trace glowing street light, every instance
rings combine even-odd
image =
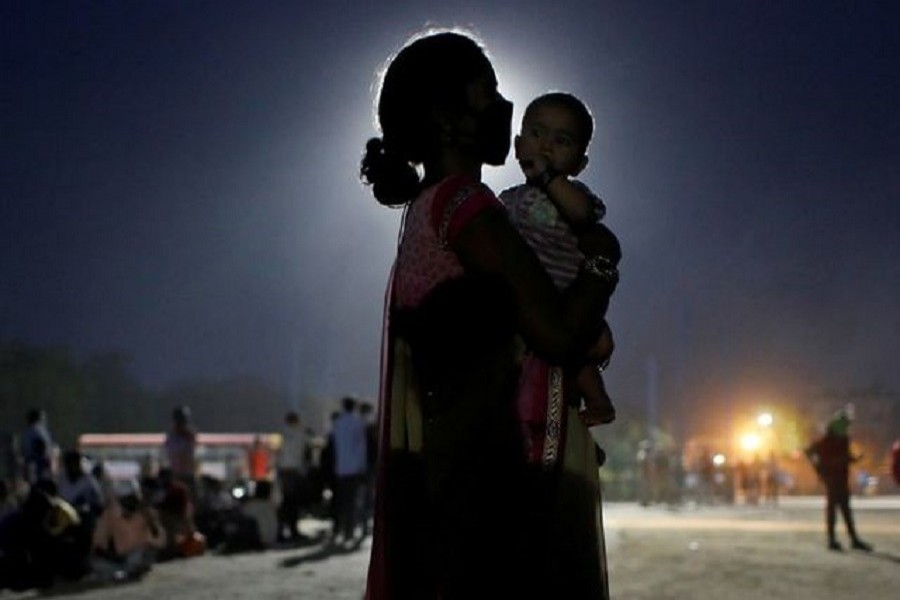
[[[772,426],[773,422],[773,416],[770,412],[765,412],[757,415],[757,423],[760,427],[764,428],[768,428]]]
[[[725,464],[726,460],[726,456],[720,453],[718,453],[713,456],[713,463],[715,466],[719,466],[719,467]]]
[[[747,452],[753,452],[759,449],[761,444],[761,439],[759,435],[755,433],[747,433],[742,436],[739,441],[742,449]]]

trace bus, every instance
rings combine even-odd
[[[143,475],[154,474],[167,463],[164,450],[165,433],[86,433],[79,436],[77,444],[79,451],[93,462],[102,462],[107,476],[114,480],[138,479]],[[249,472],[249,453],[257,438],[267,447],[273,459],[269,463],[274,467],[274,454],[281,445],[281,435],[277,433],[244,433],[198,433],[196,451],[198,467],[198,476],[210,476],[228,484],[247,479]]]

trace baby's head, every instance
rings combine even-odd
[[[520,133],[515,139],[516,158],[522,163],[530,160],[536,155],[541,154],[547,157],[556,171],[569,176],[577,175],[588,165],[587,150],[593,134],[593,118],[584,103],[571,94],[562,92],[551,92],[542,95],[533,100],[525,110]]]

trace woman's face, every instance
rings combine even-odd
[[[511,139],[512,104],[499,93],[496,77],[492,69],[487,69],[466,86],[466,112],[458,122],[459,141],[469,143],[477,158],[484,163],[497,166],[504,164],[510,149]]]

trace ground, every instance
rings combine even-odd
[[[839,553],[826,550],[821,498],[784,498],[779,507],[642,507],[629,503],[612,503],[605,506],[612,596],[614,600],[756,600],[835,600],[849,598],[884,600],[896,598],[900,584],[900,496],[853,499],[860,534],[876,548],[871,554],[854,551]],[[108,600],[199,600],[266,599],[361,600],[368,561],[368,544],[364,544],[358,551],[336,554],[324,552],[321,546],[229,556],[209,556],[157,565],[142,582],[87,589],[58,589],[67,598]],[[0,595],[15,600],[40,597],[37,593],[6,594]],[[841,522],[839,531],[847,542]]]

